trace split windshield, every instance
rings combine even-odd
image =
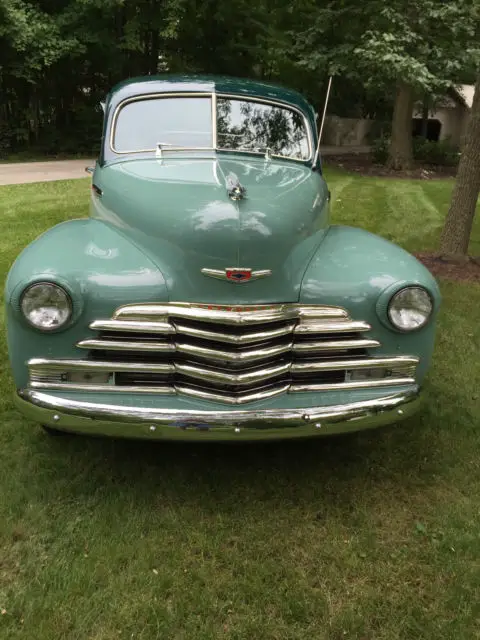
[[[131,101],[121,107],[115,120],[111,148],[118,153],[131,153],[145,151],[155,151],[160,143],[162,150],[175,149],[213,149],[225,150],[276,155],[299,160],[308,160],[311,155],[309,140],[304,117],[298,112],[282,105],[257,101],[217,96],[216,101],[216,113],[214,118],[211,96],[159,97]],[[216,135],[213,134],[213,124],[216,120]]]

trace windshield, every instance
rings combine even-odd
[[[179,96],[151,97],[128,102],[118,110],[113,126],[112,149],[118,153],[129,153],[145,151],[155,151],[160,143],[162,149],[215,149],[242,152],[268,154],[299,160],[308,160],[311,155],[310,144],[305,119],[301,113],[282,105],[231,97],[216,96],[216,136],[213,135],[212,95],[199,96]]]
[[[119,110],[114,131],[113,148],[116,152],[121,153],[156,150],[158,143],[168,146],[179,147],[212,148],[213,144],[212,125],[212,109],[210,96],[185,98],[177,97],[166,97],[137,100],[128,103]]]
[[[217,102],[217,147],[221,149],[264,152],[268,150],[273,154],[303,160],[309,159],[310,154],[307,133],[303,116],[299,113],[282,106],[270,104],[230,98],[218,97]]]

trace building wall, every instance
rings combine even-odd
[[[438,108],[433,112],[429,114],[429,118],[438,120],[441,124],[439,139],[444,140],[449,139],[454,145],[460,145],[465,131],[466,123],[468,116],[468,110],[463,106],[459,104],[452,106],[442,106]],[[418,110],[415,114],[415,118],[422,116]]]
[[[361,146],[367,144],[367,136],[373,124],[372,120],[365,119],[343,118],[333,115],[326,117],[325,121],[322,144],[329,146]]]
[[[344,118],[333,115],[326,117],[325,121],[322,144],[326,146],[339,146],[346,147],[363,146],[368,144],[368,135],[375,123],[369,119]],[[449,98],[444,100],[444,104],[429,114],[429,119],[437,119],[441,124],[439,139],[444,140],[449,139],[455,145],[461,145],[465,132],[469,111],[466,107]],[[413,114],[414,119],[421,118],[421,105],[418,105]]]

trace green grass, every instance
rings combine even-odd
[[[480,637],[480,379],[478,356],[480,340],[480,286],[441,282],[444,301],[433,368],[428,379],[426,408],[418,417],[394,427],[335,439],[247,446],[158,444],[69,437],[52,439],[14,411],[11,400],[12,385],[2,341],[0,465],[0,638],[7,640],[222,639],[355,640],[470,640]],[[374,230],[413,250],[435,248],[453,183],[382,180],[330,172],[334,220]],[[0,270],[5,273],[18,251],[41,231],[62,220],[87,214],[88,180],[0,188]],[[478,219],[472,238],[472,253],[480,253],[480,227]]]

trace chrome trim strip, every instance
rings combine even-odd
[[[288,373],[290,369],[290,363],[285,363],[268,367],[261,369],[244,373],[236,373],[233,371],[227,373],[189,364],[185,364],[177,363],[175,366],[176,372],[185,375],[189,377],[216,383],[242,386],[271,379],[276,376],[283,374]]]
[[[241,334],[229,334],[222,332],[218,332],[192,327],[175,322],[175,326],[177,333],[208,340],[237,345],[244,345],[292,334],[295,323],[291,323],[285,326],[280,328]]]
[[[294,334],[323,333],[359,332],[363,332],[370,331],[371,327],[368,323],[361,321],[347,321],[335,322],[331,321],[319,322],[310,321],[307,323],[301,323],[296,326],[294,330]]]
[[[175,352],[175,346],[173,343],[161,342],[154,342],[134,341],[109,339],[87,339],[79,341],[76,345],[77,347],[87,349],[96,349],[116,351],[142,351],[147,352],[170,353]]]
[[[275,388],[262,391],[255,391],[242,395],[230,396],[217,393],[213,393],[187,386],[181,385],[175,385],[177,392],[183,395],[211,401],[218,401],[227,404],[235,405],[248,403],[265,399],[268,399],[284,393],[288,391],[289,385],[288,383]]]
[[[174,334],[176,329],[168,322],[150,321],[120,320],[97,320],[92,322],[89,326],[90,329],[100,331],[135,332],[145,333]]]
[[[26,415],[42,424],[50,425],[55,428],[80,432],[131,437],[168,438],[195,438],[195,434],[202,438],[223,439],[244,439],[292,437],[308,436],[374,427],[398,421],[411,415],[420,407],[419,387],[413,386],[403,391],[372,399],[336,405],[287,409],[234,409],[225,411],[193,409],[168,409],[85,402],[32,390],[18,390],[16,398],[17,407]]]
[[[253,349],[247,351],[233,352],[220,350],[177,342],[176,347],[177,352],[189,355],[208,359],[212,361],[221,361],[233,363],[244,363],[253,362],[275,356],[284,353],[290,352],[292,348],[292,342],[275,346]]]
[[[394,357],[381,357],[360,359],[338,360],[315,362],[300,362],[292,364],[292,373],[296,373],[341,370],[351,370],[394,367],[397,370],[404,367],[407,368],[416,367],[420,358],[407,356],[396,356]]]
[[[53,360],[35,358],[28,361],[28,366],[31,374],[38,375],[39,371],[50,371],[52,370],[66,372],[70,370],[79,371],[86,371],[93,370],[97,372],[128,372],[151,373],[163,373],[168,374],[176,372],[173,364],[155,363],[144,363],[126,362],[122,363],[116,362],[78,360],[64,359]]]
[[[31,381],[29,385],[31,389],[96,392],[131,393],[162,395],[173,395],[180,393],[196,397],[228,404],[237,404],[237,398],[245,398],[248,396],[230,396],[191,387],[187,384],[181,385],[137,386],[133,385],[117,386],[113,385],[48,382]],[[284,393],[306,393],[342,390],[371,389],[415,384],[414,377],[392,378],[372,381],[362,381],[321,384],[284,384],[279,392],[278,387],[262,392],[262,400]],[[259,392],[252,392],[244,402],[251,402],[254,394]]]
[[[293,347],[293,351],[297,353],[312,352],[324,352],[340,350],[359,349],[375,348],[381,346],[379,341],[371,339],[347,339],[343,340],[307,341],[294,343]]]
[[[297,393],[316,392],[342,390],[367,389],[384,388],[382,387],[409,385],[415,384],[415,378],[404,376],[406,377],[394,378],[395,377],[374,380],[356,381],[351,381],[339,383],[313,384],[306,383],[291,384],[287,393]]]
[[[298,304],[290,305],[296,307],[300,320],[307,320],[312,319],[316,320],[321,319],[339,319],[350,320],[348,312],[344,308],[340,307],[324,305],[314,305],[312,304],[304,305],[296,303]]]
[[[35,389],[70,391],[100,392],[129,393],[149,393],[157,395],[176,395],[175,386],[169,385],[150,387],[146,386],[120,386],[104,384],[105,385],[97,384],[63,383],[30,382],[29,387]]]
[[[119,385],[75,383],[47,382],[32,380],[29,384],[29,388],[54,390],[100,392],[169,394],[182,393],[187,390],[189,395],[193,395],[214,401],[229,403],[235,403],[238,396],[234,394],[228,395],[202,389],[197,390],[187,384],[175,385],[167,384],[155,386]],[[342,383],[310,383],[284,384],[282,392],[295,393],[303,393],[342,390],[371,389],[414,384],[416,378],[409,376],[373,380],[340,382]],[[262,399],[277,395],[277,387],[263,392]],[[189,377],[197,377],[188,372]],[[239,383],[240,386],[248,383]]]
[[[117,370],[174,373],[176,365],[165,363],[117,362],[86,360],[33,358],[27,362],[28,366],[31,371],[39,369],[47,371],[86,370],[107,371],[113,371]],[[309,362],[296,362],[291,365],[292,372],[296,373],[335,370],[344,370],[379,368],[393,368],[397,370],[405,368],[415,368],[419,361],[419,357],[409,356],[394,356],[392,357],[371,357],[363,359],[346,359]],[[214,355],[216,359],[234,362],[241,362],[259,359],[291,349],[292,345],[289,343],[271,347],[249,350],[241,352],[231,352],[184,344],[177,345],[179,351],[194,355]]]
[[[272,271],[268,269],[264,270],[260,270],[254,271],[250,270],[250,278],[243,280],[239,280],[231,279],[227,277],[227,271],[231,271],[235,268],[227,268],[223,270],[212,269],[206,268],[202,268],[200,272],[204,275],[236,284],[242,284],[250,282],[259,279],[270,276],[272,273]],[[245,269],[246,272],[248,269]]]
[[[293,303],[265,305],[225,305],[220,308],[216,305],[195,305],[187,303],[172,302],[164,304],[139,304],[125,305],[117,309],[114,314],[114,320],[155,321],[162,319],[165,323],[168,318],[178,318],[215,323],[238,325],[258,324],[270,322],[303,319],[310,321],[314,319],[333,319],[346,319],[341,330],[350,331],[350,326],[356,324],[351,321],[347,322],[348,314],[343,308],[320,305],[309,305],[308,307]],[[323,331],[327,331],[335,322],[327,322]],[[366,323],[355,323],[363,325],[361,330],[367,330],[371,327]]]

